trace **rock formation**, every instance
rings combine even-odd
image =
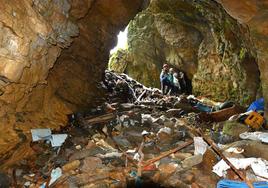
[[[117,33],[121,29],[126,26],[129,21],[140,9],[142,5],[142,0],[134,0],[130,2],[122,0],[74,0],[70,1],[66,0],[51,1],[37,0],[13,0],[9,1],[2,1],[0,4],[1,9],[0,14],[0,39],[1,43],[0,50],[1,65],[0,72],[0,102],[1,106],[0,113],[0,146],[1,148],[0,155],[8,151],[25,139],[24,133],[29,134],[30,127],[45,127],[58,128],[66,124],[67,119],[66,115],[96,102],[95,98],[98,94],[96,87],[106,66],[109,56],[109,51],[114,45]]]
[[[249,28],[251,37],[254,43],[254,47],[257,53],[257,62],[259,67],[260,73],[260,77],[262,89],[262,93],[265,99],[266,107],[268,110],[268,82],[267,77],[268,79],[268,66],[267,62],[268,60],[268,20],[268,0],[247,0],[243,1],[221,0],[217,0],[232,17],[236,19],[241,23],[247,25]],[[266,109],[266,116],[268,118],[268,113]]]
[[[212,1],[172,1],[156,0],[151,2],[150,7],[137,15],[134,20],[130,22],[128,29],[128,48],[125,55],[119,54],[128,58],[121,60],[121,67],[119,62],[112,61],[116,58],[110,59],[111,68],[120,71],[119,67],[131,76],[145,84],[159,87],[159,75],[163,64],[167,63],[180,70],[183,70],[192,81],[193,91],[194,94],[207,96],[218,101],[232,100],[243,104],[247,104],[255,99],[259,84],[259,74],[255,52],[248,28],[240,24],[225,12],[223,8],[217,3]]]

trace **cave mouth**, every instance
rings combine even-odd
[[[122,50],[127,49],[127,39],[128,27],[126,27],[126,28],[118,32],[120,33],[117,36],[117,43],[115,47],[110,50],[110,55],[112,55],[112,54],[117,52],[118,50]]]
[[[128,56],[128,25],[125,29],[121,30],[117,36],[117,42],[115,46],[110,50],[110,53],[108,65],[108,70],[113,71],[117,73],[123,73],[128,75],[127,64],[131,63]],[[173,73],[168,73],[173,75],[172,76],[173,78],[175,73],[178,81],[179,77],[181,78],[178,82],[178,89],[177,86],[176,87],[176,89],[173,83],[172,84],[175,88],[172,93],[177,95],[182,94],[188,94],[186,95],[192,94],[192,86],[191,81],[188,77],[184,71],[178,69],[171,65],[170,64],[168,68],[173,69]],[[156,85],[157,84],[152,83],[149,85],[145,85],[148,87],[152,87]],[[163,62],[163,65],[167,63],[169,62]],[[160,79],[155,82],[161,82]],[[143,82],[143,79],[139,81]],[[159,61],[161,60],[160,58]]]
[[[114,50],[109,59],[108,69],[120,73],[125,73],[138,81],[148,87],[160,88],[160,82],[159,78],[163,65],[167,64],[176,71],[182,71],[185,75],[188,90],[184,93],[200,96],[206,96],[216,101],[222,102],[227,100],[236,102],[242,105],[247,105],[254,100],[260,92],[260,73],[255,49],[251,39],[249,29],[244,25],[239,23],[226,12],[221,5],[216,2],[191,2],[183,3],[179,1],[175,3],[165,2],[173,6],[167,6],[163,1],[152,1],[147,8],[137,14],[134,19],[129,22],[127,29],[127,47]]]

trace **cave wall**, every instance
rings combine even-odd
[[[262,93],[264,97],[265,101],[265,115],[267,119],[268,117],[268,79],[267,81],[268,75],[268,18],[268,0],[246,0],[242,1],[222,0],[217,0],[232,17],[236,19],[242,24],[248,25],[250,31],[251,37],[254,43],[255,48],[257,53],[257,60],[260,72],[260,76],[262,89]]]
[[[108,61],[109,51],[115,43],[117,33],[133,18],[143,5],[143,0],[134,0],[130,2],[125,0],[2,0],[0,4],[1,9],[0,14],[0,58],[1,62],[0,67],[0,139],[0,155],[18,146],[23,140],[25,143],[25,135],[30,136],[30,128],[35,127],[45,127],[58,128],[65,125],[67,120],[66,115],[83,108],[87,105],[92,104],[96,97],[99,93],[96,84],[100,79],[103,71]]]
[[[187,73],[188,78],[192,79],[193,91],[194,95],[202,95],[218,101],[232,100],[244,105],[248,104],[255,99],[259,85],[259,70],[256,62],[257,55],[247,27],[239,23],[229,15],[225,11],[220,4],[210,0],[202,1],[196,1],[192,0],[186,1],[158,0],[153,0],[148,8],[137,15],[130,23],[128,27],[128,49],[124,51],[125,56],[121,51],[119,55],[124,58],[118,60],[115,53],[110,60],[110,68],[117,71],[123,71],[148,86],[159,87],[159,75],[163,64],[167,63],[176,68]]]

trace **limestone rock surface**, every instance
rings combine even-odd
[[[268,0],[247,0],[243,1],[221,0],[217,0],[231,16],[239,21],[239,22],[248,26],[250,31],[251,37],[254,43],[254,47],[257,53],[257,60],[259,68],[262,92],[266,102],[265,105],[266,111],[265,113],[268,118],[268,102],[267,104],[268,98],[268,79],[267,81],[268,75],[268,63],[267,65],[268,57]]]
[[[27,141],[30,136],[30,129],[34,127],[42,127],[59,128],[67,123],[67,115],[79,110],[83,110],[87,106],[93,105],[98,94],[97,83],[101,78],[108,61],[109,51],[113,46],[115,42],[117,32],[125,26],[126,26],[130,19],[134,17],[142,5],[142,0],[124,1],[126,0],[59,0],[55,1],[47,0],[5,0],[0,2],[0,83],[0,157],[4,158],[10,155],[9,151]]]

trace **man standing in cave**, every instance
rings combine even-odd
[[[167,64],[164,64],[163,67],[162,71],[160,75],[161,89],[163,95],[166,95],[171,88],[171,86],[170,88],[171,84],[169,80],[169,68]]]

